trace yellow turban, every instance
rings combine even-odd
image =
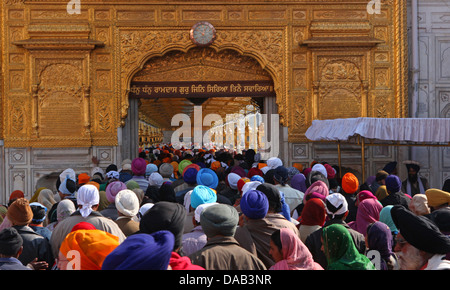
[[[80,255],[80,270],[101,270],[103,262],[107,255],[111,253],[119,244],[119,238],[107,232],[100,230],[83,230],[74,231],[68,234],[60,246],[60,252],[67,257],[67,253],[72,250],[77,251]]]
[[[426,190],[425,194],[427,197],[428,201],[428,205],[432,207],[436,207],[447,203],[450,203],[450,193],[445,191],[433,188]]]

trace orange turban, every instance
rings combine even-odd
[[[293,165],[292,166],[297,169],[301,172],[303,171],[303,165],[299,163],[293,163]]]
[[[24,198],[24,193],[20,190],[14,190],[11,194],[9,198],[9,200],[17,199],[20,198]]]
[[[89,175],[85,173],[82,173],[78,175],[78,184],[84,184],[90,181],[90,177]]]
[[[215,161],[211,163],[210,169],[211,169],[215,171],[219,168],[221,167],[221,162],[219,161]]]
[[[72,250],[77,251],[80,255],[80,270],[101,270],[104,259],[119,245],[119,238],[107,232],[101,230],[84,229],[80,230],[77,230],[68,234],[60,246],[60,250],[61,254],[67,257],[67,253]],[[76,262],[72,263],[76,266]]]
[[[342,187],[345,192],[349,194],[353,194],[354,193],[358,190],[359,186],[359,182],[355,175],[351,173],[347,173],[343,176],[342,181]]]

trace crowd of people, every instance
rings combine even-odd
[[[350,172],[339,172],[339,167],[315,160],[308,168],[296,163],[288,165],[276,156],[262,161],[260,155],[251,149],[238,154],[224,150],[188,149],[177,150],[168,144],[139,152],[139,157],[103,168],[97,166],[90,172],[77,173],[71,167],[64,170],[55,181],[56,192],[49,188],[38,188],[29,199],[20,189],[11,193],[8,204],[0,206],[0,269],[21,270],[232,270],[396,270],[401,269],[420,270],[450,269],[450,179],[446,180],[442,189],[429,187],[428,182],[418,175],[421,166],[414,162],[407,162],[408,178],[403,181],[396,175],[397,162],[391,162],[363,182]]]

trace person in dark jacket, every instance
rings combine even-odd
[[[409,204],[411,200],[412,199],[405,194],[401,191],[401,189],[402,183],[398,176],[394,175],[390,175],[385,179],[386,189],[389,195],[380,201],[384,207],[388,205],[402,205],[406,208],[409,209]]]
[[[0,270],[31,270],[31,268],[25,266],[17,259],[23,251],[23,240],[22,238],[15,228],[11,227],[10,228],[6,228],[0,231]]]
[[[52,254],[50,244],[48,240],[34,231],[29,225],[31,222],[34,215],[27,199],[23,198],[19,198],[10,205],[8,209],[7,216],[13,226],[23,239],[23,251],[18,259],[25,265],[35,260],[47,262],[48,265],[52,265],[54,261],[54,258]]]

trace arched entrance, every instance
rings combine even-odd
[[[176,50],[170,51],[162,56],[150,58],[131,80],[129,99],[129,112],[123,131],[122,158],[134,158],[138,148],[144,148],[161,142],[170,143],[174,134],[179,134],[186,123],[177,123],[175,116],[184,116],[190,119],[189,129],[191,138],[185,138],[187,131],[183,131],[179,140],[197,147],[212,146],[231,148],[239,150],[246,148],[264,148],[267,144],[268,121],[263,122],[264,115],[277,114],[274,86],[270,75],[253,57],[245,56],[233,50],[216,51],[212,48],[202,48],[196,47],[185,52]],[[206,143],[204,134],[209,130],[211,142]]]

